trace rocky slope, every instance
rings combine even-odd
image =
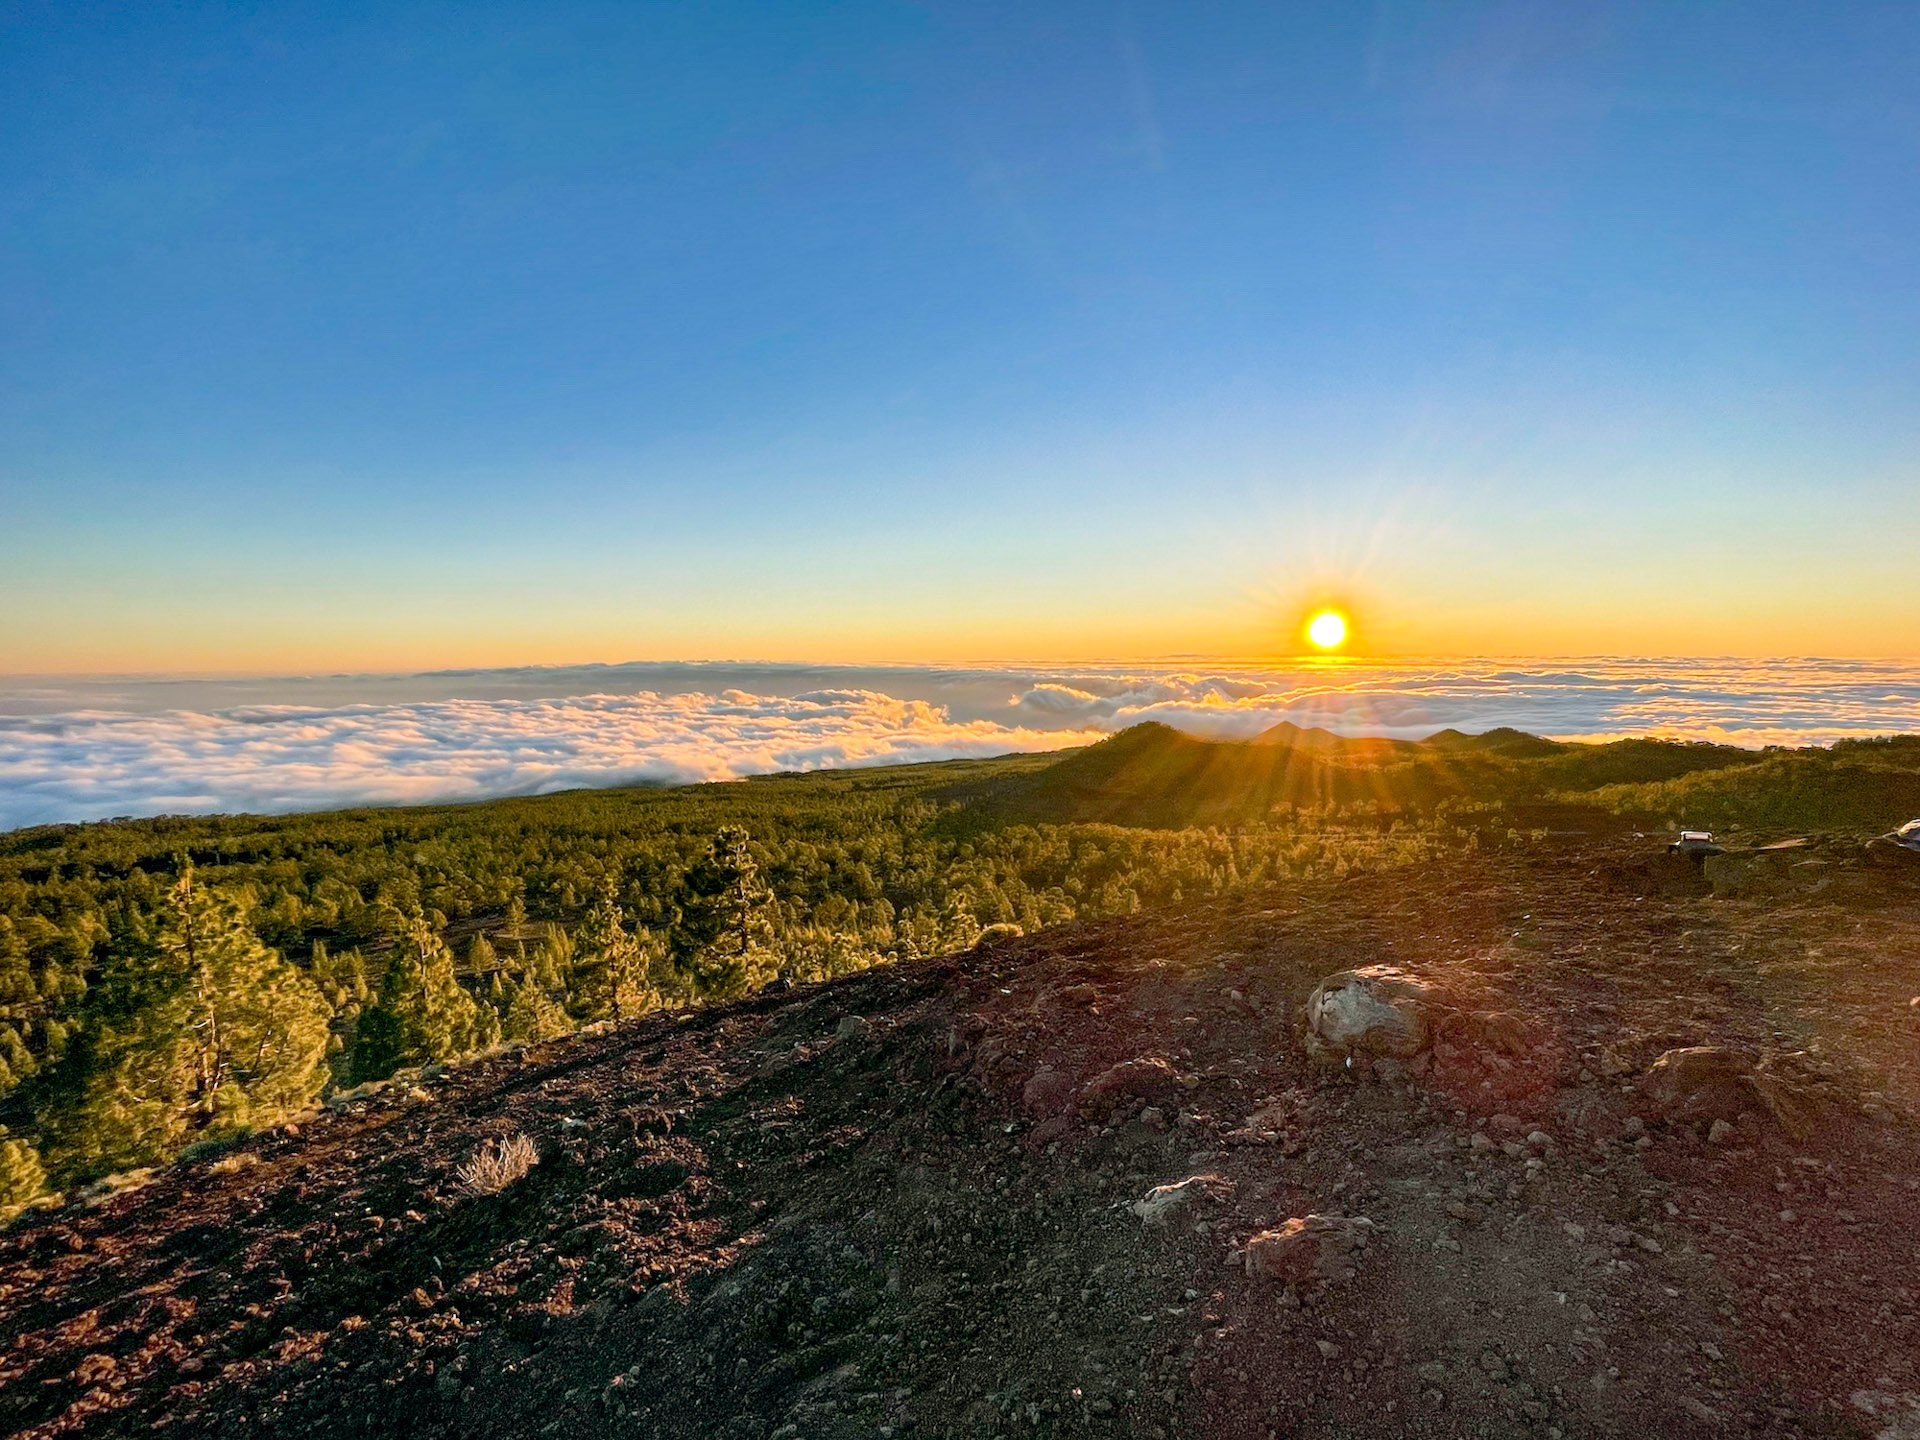
[[[1236,906],[1076,927],[677,1019],[658,1019],[415,1078],[92,1203],[24,1220],[0,1239],[0,1423],[22,1434],[871,1436],[876,1435],[1910,1435],[1920,1426],[1920,890],[1901,870],[1824,872],[1714,897],[1697,870],[1626,840],[1571,844],[1279,891]],[[1377,1063],[1304,1043],[1305,1001],[1330,972],[1391,965],[1444,997],[1414,1049]],[[1750,1105],[1695,1106],[1650,1075],[1663,1052],[1701,1043],[1759,1062]],[[495,1193],[473,1193],[459,1172],[489,1142],[522,1134],[538,1161]]]

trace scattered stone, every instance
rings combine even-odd
[[[1729,1143],[1737,1136],[1736,1127],[1724,1119],[1715,1118],[1709,1128],[1707,1138],[1710,1143],[1717,1145]]]
[[[862,1016],[849,1014],[842,1017],[836,1026],[835,1035],[837,1039],[864,1038],[870,1034],[873,1027],[871,1021]]]
[[[1861,1390],[1853,1391],[1848,1398],[1853,1407],[1874,1421],[1876,1440],[1920,1440],[1920,1395],[1879,1390]]]
[[[1718,1414],[1697,1398],[1683,1394],[1679,1399],[1680,1406],[1690,1415],[1705,1424],[1716,1425],[1720,1422]]]

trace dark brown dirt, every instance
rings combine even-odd
[[[583,1435],[778,1437],[901,1435],[1920,1435],[1920,900],[1894,880],[1836,903],[1708,899],[1694,880],[1610,839],[1292,888],[1227,906],[1074,927],[806,990],[493,1057],[165,1172],[143,1188],[23,1221],[0,1239],[0,1421],[22,1434]],[[1298,1037],[1303,997],[1328,971],[1396,963],[1525,1025],[1519,1051],[1459,1035],[1418,1083],[1362,1083],[1310,1069]],[[1799,1140],[1752,1117],[1719,1136],[1645,1112],[1635,1082],[1665,1048],[1699,1042],[1745,1047],[1803,1098],[1818,1122]],[[1237,1252],[1254,1233],[1309,1212],[1366,1215],[1378,1228],[1351,1278],[1306,1295],[1246,1275]],[[499,1195],[465,1195],[454,1173],[487,1139],[520,1132],[539,1145],[539,1164]],[[1151,1186],[1215,1175],[1194,1204],[1151,1227],[1128,1210]]]

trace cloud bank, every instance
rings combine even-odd
[[[128,814],[258,812],[471,799],[640,782],[681,783],[762,773],[992,755],[1076,745],[1149,719],[1212,738],[1246,738],[1283,721],[1346,733],[1418,737],[1449,727],[1475,732],[1503,725],[1570,739],[1652,734],[1754,745],[1823,743],[1849,736],[1920,731],[1920,662],[1600,659],[1571,662],[1296,662],[1273,665],[924,668],[650,664],[237,681],[112,678],[0,686],[0,828]]]
[[[1125,672],[1094,669],[1042,679],[1016,694],[1013,708],[1033,724],[1074,724],[1111,730],[1151,719],[1214,738],[1248,738],[1284,721],[1346,734],[1420,738],[1447,727],[1476,732],[1504,725],[1560,738],[1595,739],[1651,735],[1749,745],[1825,743],[1854,736],[1920,731],[1920,662],[1601,659],[1534,666],[1498,662],[1302,664],[1263,670]]]
[[[730,691],[715,695],[592,695],[545,700],[467,701],[325,709],[264,705],[218,713],[168,712],[140,716],[97,712],[0,720],[0,828],[125,814],[263,812],[540,794],[587,786],[721,780],[759,773],[985,756],[1083,743],[1099,734],[1070,729],[1041,731],[980,720],[958,721],[938,706],[867,691],[839,689],[778,698]]]

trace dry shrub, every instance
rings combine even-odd
[[[497,1193],[525,1176],[538,1159],[535,1144],[522,1133],[483,1145],[456,1173],[460,1188],[469,1195],[484,1195]]]

